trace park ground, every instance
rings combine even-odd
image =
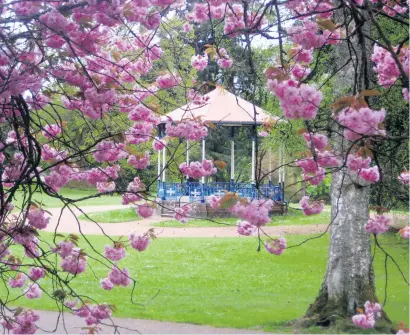
[[[146,333],[231,333],[263,331],[277,333],[288,333],[303,332],[322,333],[327,331],[317,327],[306,330],[294,329],[286,323],[303,315],[317,294],[326,269],[328,239],[327,230],[330,213],[328,209],[318,216],[306,218],[297,211],[290,211],[288,216],[275,216],[265,230],[272,235],[286,235],[289,247],[282,256],[274,256],[262,250],[258,252],[258,242],[256,237],[238,237],[235,226],[236,220],[228,219],[211,221],[203,220],[194,220],[185,225],[169,218],[157,217],[141,220],[132,208],[121,206],[119,197],[107,197],[100,199],[90,199],[79,204],[79,209],[61,211],[57,200],[37,195],[39,199],[53,216],[47,232],[42,233],[42,238],[51,242],[54,230],[64,235],[81,231],[86,237],[81,238],[80,246],[86,251],[93,247],[100,251],[113,239],[133,232],[142,233],[153,227],[159,238],[154,240],[145,252],[139,253],[132,251],[118,266],[128,268],[138,282],[133,292],[131,288],[116,288],[111,291],[105,291],[98,285],[99,279],[105,277],[108,271],[97,259],[89,261],[89,270],[75,281],[73,286],[79,292],[116,306],[115,318],[128,318],[126,323]],[[396,266],[392,262],[388,262],[386,276],[384,255],[378,250],[374,262],[378,295],[381,301],[385,300],[384,308],[396,326],[400,321],[409,324],[409,290]],[[380,241],[385,249],[392,255],[406,276],[408,272],[408,240],[401,239],[394,232],[382,235]],[[56,311],[56,305],[50,298],[44,296],[36,300],[21,300],[22,306],[45,311]],[[67,195],[79,198],[87,195],[86,191],[66,190]],[[395,221],[399,226],[408,219],[404,213],[395,213]],[[203,325],[216,328],[188,328],[192,325]],[[51,290],[51,283],[43,281],[45,290]],[[151,320],[164,321],[156,323],[140,320]]]

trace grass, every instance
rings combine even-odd
[[[116,223],[134,221],[141,220],[141,218],[136,212],[134,208],[123,208],[125,209],[97,212],[93,212],[87,213],[87,216],[94,221],[101,223]],[[78,218],[81,220],[91,221],[82,213]]]
[[[276,215],[272,216],[272,220],[267,226],[294,225],[305,225],[324,224],[329,223],[330,219],[330,211],[324,211],[318,215],[308,216],[302,215],[304,214],[300,211],[290,209],[287,215]],[[217,218],[212,220],[202,219],[192,219],[185,224],[181,224],[181,223],[175,220],[168,220],[152,224],[153,226],[160,227],[174,227],[178,228],[201,227],[212,227],[235,226],[239,218]]]
[[[79,206],[120,205],[121,203],[121,197],[119,196],[103,195],[103,196],[92,198],[82,201],[75,203]],[[71,199],[79,199],[97,194],[97,190],[84,190],[68,188],[64,188],[59,191],[59,194],[62,196]],[[60,199],[52,197],[40,192],[35,192],[32,199],[43,204],[44,207],[52,208],[55,207],[62,207],[63,205]],[[22,204],[24,200],[24,193],[21,191],[17,191],[14,198],[13,203]]]
[[[130,299],[131,288],[115,288],[111,291],[103,291],[98,284],[99,278],[105,277],[108,271],[105,267],[95,260],[89,260],[88,270],[73,280],[72,285],[79,293],[91,296],[99,301],[115,304],[119,310],[113,315],[117,316],[211,325],[220,327],[257,328],[261,327],[270,332],[293,332],[292,328],[283,326],[285,322],[301,316],[313,301],[319,290],[326,268],[328,238],[324,236],[296,248],[289,249],[281,256],[271,255],[264,251],[257,253],[257,240],[253,238],[162,238],[154,241],[145,252],[139,253],[133,250],[128,257],[120,262],[119,267],[128,267],[138,283],[133,296],[133,300],[146,306],[133,304]],[[409,324],[409,295],[408,288],[393,264],[388,262],[388,298],[385,310],[396,325],[400,321]],[[380,242],[391,254],[403,269],[404,273],[408,274],[408,243],[391,234],[380,237]],[[385,280],[384,269],[384,258],[380,251],[376,253],[375,264],[376,281],[379,298],[383,301]],[[39,309],[54,310],[57,306],[44,293],[41,299],[32,300],[20,299],[18,305]],[[87,236],[95,249],[102,251],[108,239],[102,236]],[[289,245],[301,242],[306,236],[287,236]],[[43,279],[39,282],[47,290],[52,291],[51,282]],[[43,233],[42,237],[50,242],[51,234]],[[22,289],[12,289],[12,296],[20,293]],[[83,240],[82,245],[86,251],[90,250]],[[314,333],[324,332],[320,329],[313,329]]]

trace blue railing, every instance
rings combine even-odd
[[[256,189],[254,184],[246,183],[220,182],[212,182],[204,184],[197,182],[173,183],[163,182],[159,182],[158,189],[158,196],[163,200],[178,200],[184,196],[188,196],[190,202],[204,202],[206,197],[214,195],[215,196],[223,196],[228,191],[237,193],[239,197],[244,198],[255,199],[259,198],[270,199],[277,201],[283,202],[284,200],[282,184],[278,185],[270,184],[261,184],[258,190]]]

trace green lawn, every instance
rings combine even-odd
[[[117,205],[121,205],[121,196],[113,195],[104,195],[97,198],[92,198],[76,203],[80,206]],[[79,199],[90,196],[99,194],[96,190],[82,190],[70,188],[64,188],[59,191],[59,193],[61,196],[72,199]],[[40,192],[35,192],[33,196],[33,200],[43,203],[44,207],[52,208],[55,207],[62,207],[62,203],[60,199],[52,197]],[[18,204],[22,204],[24,199],[24,195],[22,191],[17,191],[13,203]]]
[[[130,298],[131,288],[116,288],[111,291],[103,291],[98,284],[98,279],[105,277],[108,271],[98,262],[90,260],[91,269],[80,275],[72,283],[79,293],[88,295],[100,301],[115,304],[118,309],[116,316],[205,324],[222,327],[253,328],[263,327],[266,331],[279,332],[293,332],[290,328],[283,327],[283,323],[301,316],[313,301],[318,291],[325,272],[328,240],[326,236],[299,247],[287,250],[282,256],[274,256],[264,251],[257,253],[257,238],[161,238],[154,241],[144,253],[133,252],[124,260],[120,261],[120,267],[128,267],[138,282],[133,299],[146,307],[131,303]],[[391,261],[388,266],[388,299],[385,309],[394,323],[401,321],[409,324],[409,290]],[[385,235],[379,240],[408,274],[408,240],[399,240],[393,235]],[[378,293],[382,301],[384,296],[384,259],[380,251],[376,253],[375,265]],[[42,299],[32,300],[20,299],[21,306],[52,310],[56,308],[52,301],[44,295]],[[101,252],[108,239],[102,236],[88,236],[93,246]],[[302,241],[306,236],[287,236],[289,245]],[[40,284],[51,290],[51,283],[43,279]],[[52,235],[43,233],[42,236],[50,241]],[[13,294],[18,294],[22,289],[12,289]],[[321,332],[318,328],[313,332]]]
[[[119,210],[114,210],[98,212],[93,212],[87,213],[87,216],[94,221],[101,223],[114,223],[134,221],[141,220],[141,218],[136,212],[134,208],[126,208]],[[90,221],[83,213],[78,218],[81,220],[85,220]]]

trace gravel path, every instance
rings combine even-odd
[[[133,232],[138,234],[145,233],[148,229],[153,228],[151,225],[168,219],[158,216],[154,216],[150,218],[138,221],[118,223],[111,223],[98,224],[89,221],[77,220],[76,217],[83,213],[78,210],[71,211],[67,208],[62,212],[61,208],[52,208],[47,210],[52,214],[52,218],[46,230],[52,232],[56,230],[60,233],[73,233],[77,234],[81,233],[91,235],[103,235],[104,233],[111,236],[116,236],[127,235]],[[211,227],[185,228],[181,223],[181,228],[169,227],[155,227],[155,233],[161,237],[238,237],[236,227]],[[320,233],[326,230],[327,224],[320,224],[318,225],[308,225],[292,226],[288,225],[269,227],[265,227],[264,231],[271,236],[282,234],[313,234]],[[121,204],[114,206],[97,206],[83,207],[82,210],[86,213],[98,211],[103,211],[124,208]],[[60,214],[62,218],[59,220]]]
[[[145,334],[269,334],[259,330],[234,329],[230,328],[221,328],[183,323],[166,322],[160,321],[139,319],[119,318],[112,318],[112,321],[106,322],[111,326],[102,325],[102,334],[114,334],[114,329],[112,325],[119,326],[117,334],[134,334],[138,333]],[[85,325],[84,319],[78,317],[68,313],[64,313],[64,321],[61,316],[57,324],[59,313],[47,311],[38,311],[40,314],[40,320],[36,323],[40,329],[36,332],[40,334],[52,332],[59,334],[74,334],[85,333],[82,329]]]

